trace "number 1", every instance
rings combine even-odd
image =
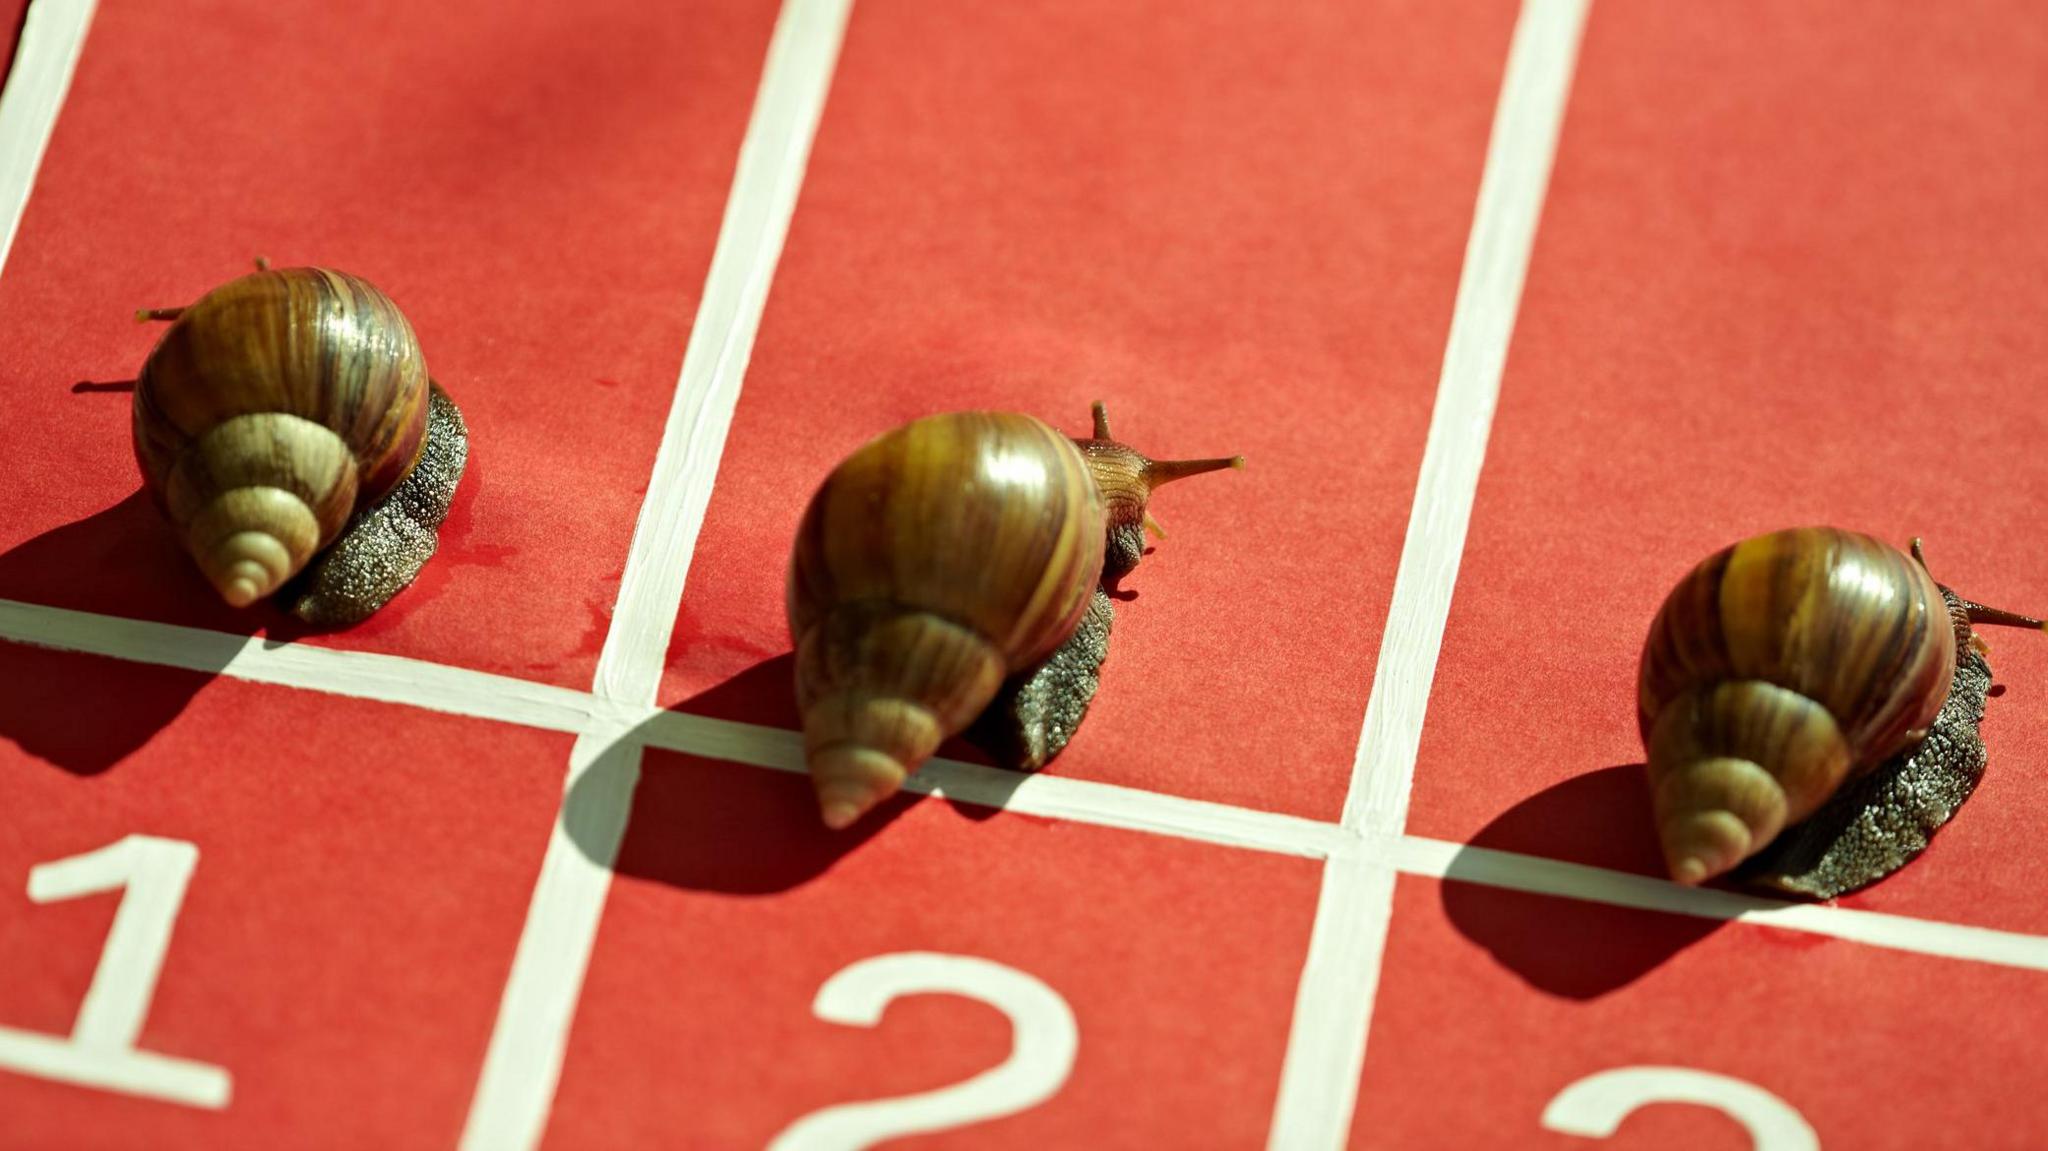
[[[35,903],[49,903],[125,888],[89,987],[68,1038],[0,1026],[0,1070],[211,1109],[225,1108],[231,1095],[231,1077],[223,1067],[146,1052],[136,1046],[191,875],[198,861],[198,849],[192,843],[134,834],[96,851],[36,866],[29,874],[28,895]]]

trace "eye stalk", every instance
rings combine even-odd
[[[1146,531],[1163,540],[1166,530],[1149,514],[1149,500],[1156,487],[1185,477],[1227,469],[1243,469],[1243,456],[1196,459],[1153,460],[1113,438],[1104,403],[1098,400],[1092,404],[1093,438],[1076,441],[1104,500],[1107,540],[1103,573],[1104,582],[1113,587],[1116,580],[1134,568],[1143,555]]]
[[[1974,602],[1958,595],[1957,599],[1967,623],[1973,627],[1978,625],[2010,626],[2048,631],[2048,623],[2039,618]],[[1931,572],[1926,562],[1921,539],[1916,536],[1911,542],[1910,551],[1914,559],[1924,571]],[[1973,634],[1970,638],[1971,645],[1981,653],[1989,652],[1988,644]],[[1963,630],[1960,622],[1957,629]]]

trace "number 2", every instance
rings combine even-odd
[[[1072,1069],[1078,1046],[1078,1029],[1071,1009],[1060,995],[1032,975],[986,959],[936,953],[908,952],[872,957],[843,968],[820,988],[812,1010],[822,1020],[853,1026],[874,1027],[889,1004],[901,995],[947,993],[982,1000],[1009,1015],[1014,1031],[1012,1054],[1003,1064],[952,1086],[900,1098],[836,1105],[806,1116],[787,1128],[769,1146],[769,1151],[857,1151],[895,1137],[931,1132],[1011,1115],[1048,1100],[1063,1086]]]
[[[133,835],[95,851],[33,867],[28,878],[28,896],[36,904],[60,901],[125,888],[92,979],[68,1038],[0,1026],[0,1070],[211,1109],[225,1108],[231,1095],[231,1077],[223,1067],[146,1052],[136,1046],[187,887],[198,860],[198,848],[189,842]]]
[[[1542,1118],[1543,1127],[1563,1133],[1600,1138],[1612,1136],[1625,1118],[1639,1108],[1654,1103],[1683,1103],[1713,1107],[1733,1117],[1749,1131],[1757,1151],[1820,1151],[1818,1136],[1801,1113],[1781,1098],[1745,1080],[1684,1067],[1638,1066],[1617,1068],[1595,1074],[1571,1084],[1551,1101]]]

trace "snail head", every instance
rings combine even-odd
[[[2041,618],[1981,604],[1957,595],[1961,618],[1955,621],[1959,640],[1966,640],[1981,653],[1988,651],[1988,646],[1974,631],[1975,627],[1984,625],[2007,626],[2048,631],[2048,623]],[[1929,570],[1920,538],[1916,537],[1910,543],[1910,553],[1923,570]]]
[[[1243,469],[1243,456],[1155,461],[1113,438],[1104,403],[1098,400],[1092,404],[1093,437],[1076,441],[1104,500],[1108,542],[1103,577],[1111,582],[1135,567],[1143,552],[1145,532],[1164,540],[1166,533],[1149,511],[1150,496],[1157,487],[1181,478],[1226,469]]]

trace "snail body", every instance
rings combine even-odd
[[[840,464],[822,484],[803,515],[789,571],[786,605],[796,652],[796,686],[808,765],[826,824],[839,829],[893,793],[945,738],[967,729],[1009,678],[1044,663],[1074,635],[1102,582],[1128,570],[1138,556],[1109,548],[1110,540],[1140,530],[1151,488],[1181,476],[1232,465],[1232,460],[1150,461],[1110,439],[1098,405],[1096,440],[1075,441],[1027,414],[983,412],[948,413],[914,421],[869,442]]]
[[[1957,680],[1959,651],[1974,658],[1972,622],[2040,623],[1971,604],[1936,584],[1919,559],[1871,537],[1822,526],[1774,532],[1737,543],[1700,563],[1672,590],[1652,625],[1638,673],[1638,711],[1659,834],[1672,878],[1689,885],[1732,871],[1828,803],[1849,783],[1906,761],[1921,747]]]
[[[416,472],[434,430],[440,474],[429,487],[431,528],[440,521],[465,457],[460,415],[428,378],[424,357],[410,324],[388,296],[361,278],[321,268],[263,269],[219,286],[188,307],[141,314],[171,321],[141,370],[134,395],[133,444],[146,487],[209,582],[229,605],[242,608],[276,592],[341,538],[359,514],[386,501]],[[425,558],[414,544],[395,557],[389,548],[376,548],[387,562],[371,576],[333,570],[319,574],[326,586],[359,585],[355,610],[367,615],[409,581]]]

